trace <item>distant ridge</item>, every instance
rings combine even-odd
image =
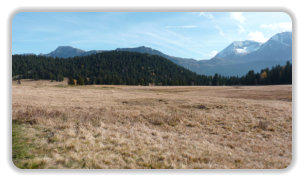
[[[175,63],[199,74],[213,75],[216,73],[227,76],[232,76],[236,75],[240,76],[245,74],[250,70],[259,71],[264,68],[270,68],[276,65],[284,65],[288,61],[292,61],[292,32],[283,32],[274,35],[266,43],[261,43],[249,40],[241,41],[235,41],[218,53],[212,58],[208,60],[197,60],[189,58],[182,58],[168,55],[149,47],[143,46],[132,48],[117,48],[116,51],[122,51],[144,53],[163,57]],[[85,56],[93,54],[105,52],[104,50],[96,50],[86,51],[69,46],[60,46],[53,51],[47,54],[43,54],[44,56],[53,57],[66,58],[78,56]]]
[[[220,56],[221,54],[225,54],[221,51],[220,53],[210,60],[206,61],[199,61],[200,64],[198,69],[194,71],[198,73],[213,74],[218,73],[227,76],[236,75],[240,76],[245,74],[249,70],[259,71],[264,68],[270,68],[276,65],[284,65],[288,61],[292,61],[292,32],[283,32],[275,35],[271,37],[268,41],[264,43],[259,45],[259,47],[248,53],[239,53],[235,50],[239,47],[238,46],[234,46],[235,49],[224,55],[226,56]],[[247,41],[243,41],[243,46],[240,47],[243,49],[247,49],[244,47],[250,47],[254,41],[247,44],[249,46],[245,46]],[[223,51],[226,51],[228,47],[233,46],[231,45],[227,46]]]
[[[47,54],[42,54],[43,56],[52,57],[57,58],[55,57],[62,58],[66,58],[78,56],[85,56],[89,55],[104,52],[101,50],[96,50],[86,51],[76,48],[75,48],[71,46],[59,46],[53,51]]]

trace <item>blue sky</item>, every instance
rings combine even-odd
[[[147,46],[169,55],[200,60],[210,58],[234,41],[253,40],[261,42],[265,42],[272,36],[277,33],[285,31],[292,31],[292,21],[288,14],[281,12],[174,12],[22,12],[15,15],[12,22],[12,54],[33,53],[38,54],[43,53],[47,53],[59,46],[67,45],[86,50],[112,50],[117,48]]]

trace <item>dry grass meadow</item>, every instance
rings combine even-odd
[[[20,168],[126,168],[147,169],[153,168],[202,169],[243,168],[247,169],[274,168],[285,168],[291,163],[292,155],[292,85],[272,86],[197,87],[191,86],[180,87],[120,86],[101,85],[85,86],[69,86],[64,82],[22,80],[21,84],[12,81],[12,158],[15,165]]]

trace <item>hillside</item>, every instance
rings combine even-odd
[[[157,50],[150,48],[151,47],[139,46],[141,47],[129,48],[117,48],[116,51],[124,51],[131,52],[144,53],[153,55],[157,55],[165,58],[173,62],[190,70],[193,71],[192,69],[189,69],[189,65],[191,67],[197,65],[197,60],[190,58],[182,58],[168,55],[161,52]]]
[[[129,52],[110,51],[108,52],[100,53],[82,57],[80,56],[66,59],[41,56],[35,56],[31,55],[27,56],[15,55],[13,57],[13,77],[20,76],[23,78],[36,79],[48,79],[61,80],[65,77],[70,77],[76,79],[83,79],[83,81],[91,81],[83,83],[98,84],[113,84],[142,85],[147,85],[150,83],[165,85],[192,85],[194,82],[199,83],[200,76],[182,67],[177,65],[170,61],[160,56]]]
[[[41,54],[39,55],[44,56],[58,58],[66,58],[78,56],[87,56],[89,55],[104,52],[101,50],[96,50],[86,51],[76,48],[69,46],[59,46],[53,51],[47,54]]]
[[[77,80],[77,85],[104,84],[127,85],[147,85],[151,84],[160,85],[231,85],[286,84],[292,84],[292,65],[288,62],[283,66],[275,66],[271,68],[262,69],[260,72],[248,71],[244,76],[238,77],[233,76],[229,77],[216,74],[213,76],[199,75],[184,68],[160,56],[131,52],[110,51],[86,56],[81,56],[70,58],[54,58],[42,56],[28,55],[14,55],[12,63],[12,73],[13,79],[47,79],[51,80],[62,81],[64,77],[69,77],[69,84],[75,84],[73,80]],[[222,70],[230,70],[224,68]]]

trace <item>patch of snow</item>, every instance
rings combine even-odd
[[[248,53],[246,50],[246,46],[244,49],[238,48],[235,49],[236,54],[244,54]]]
[[[292,42],[292,32],[281,32],[283,33],[279,33],[271,37],[268,42],[271,42],[272,41],[280,43],[287,46],[290,46]],[[271,43],[266,43],[269,44]]]
[[[253,52],[257,50],[261,47],[262,43],[257,42],[248,40],[244,41],[235,41],[215,56],[220,58],[232,55],[242,55],[247,54]]]

